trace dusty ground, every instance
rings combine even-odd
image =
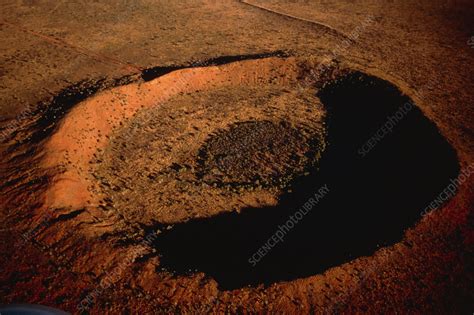
[[[455,197],[432,214],[419,219],[397,244],[380,248],[375,254],[355,259],[321,273],[262,286],[224,290],[204,273],[178,274],[159,270],[160,257],[146,239],[152,230],[168,231],[171,224],[250,206],[259,207],[275,205],[286,186],[269,185],[264,175],[256,186],[229,189],[225,182],[237,176],[239,183],[257,179],[254,172],[242,173],[243,166],[230,162],[223,175],[212,171],[220,160],[196,159],[201,149],[210,149],[218,137],[205,143],[211,134],[221,135],[236,122],[262,120],[278,123],[289,120],[291,126],[274,129],[292,141],[291,151],[311,152],[306,135],[295,134],[292,128],[304,125],[307,133],[321,136],[325,112],[311,90],[297,89],[294,84],[302,79],[297,64],[301,60],[315,66],[334,60],[342,68],[348,67],[385,79],[414,100],[425,116],[434,122],[456,152],[462,170],[474,163],[473,74],[474,49],[467,44],[474,30],[473,5],[468,1],[269,1],[244,1],[265,7],[260,8],[237,1],[119,1],[113,2],[15,1],[0,4],[0,89],[2,177],[0,248],[0,303],[39,303],[78,313],[78,304],[89,305],[92,313],[233,312],[340,313],[473,313],[473,189],[471,177],[464,181]],[[188,68],[159,78],[160,73],[224,56],[247,56],[250,60],[233,64],[222,58],[220,67],[196,68],[190,85],[178,83],[192,71]],[[303,169],[308,160],[282,156],[278,150],[289,141],[281,141],[269,159],[280,168],[257,173],[285,175],[289,168]],[[258,54],[281,52],[262,67],[257,60]],[[106,281],[111,284],[88,303],[82,302]],[[226,161],[237,161],[230,148],[216,153],[221,155],[230,150]],[[269,140],[263,135],[255,141],[268,145]],[[173,188],[155,193],[162,184]],[[209,187],[195,186],[199,178]],[[178,84],[179,91],[165,93]],[[105,89],[92,99],[86,96]]]

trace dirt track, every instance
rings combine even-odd
[[[473,78],[469,66],[474,60],[474,50],[467,44],[473,24],[469,18],[474,9],[467,1],[422,3],[414,2],[381,4],[374,1],[297,3],[250,1],[266,10],[235,1],[176,2],[122,1],[113,6],[98,2],[89,3],[13,1],[1,5],[0,109],[2,113],[2,182],[1,252],[5,259],[1,262],[0,303],[25,302],[52,305],[76,313],[78,305],[107,280],[111,284],[87,304],[93,313],[148,312],[313,312],[317,313],[390,312],[456,313],[472,311],[473,290],[472,286],[473,206],[472,176],[462,183],[456,196],[429,216],[422,217],[423,204],[413,224],[400,224],[408,229],[401,240],[329,269],[298,277],[282,276],[263,285],[225,290],[205,272],[185,273],[172,260],[180,255],[169,244],[209,251],[207,256],[231,264],[211,245],[178,243],[180,237],[214,227],[223,236],[229,235],[214,221],[185,225],[186,220],[199,218],[208,219],[227,211],[238,213],[247,208],[275,207],[288,187],[267,190],[246,186],[235,191],[211,186],[228,178],[218,172],[235,175],[235,163],[219,169],[219,160],[205,164],[207,189],[189,185],[202,170],[194,156],[211,134],[220,134],[235,122],[275,119],[289,120],[294,126],[310,126],[309,131],[319,135],[325,113],[311,91],[298,90],[295,85],[299,81],[316,90],[339,73],[328,71],[315,83],[306,72],[321,65],[366,73],[388,81],[417,104],[420,118],[401,129],[418,134],[410,138],[394,132],[414,147],[402,152],[432,152],[431,156],[413,158],[413,171],[424,178],[420,183],[441,192],[447,179],[456,175],[456,163],[465,171],[474,163]],[[431,148],[425,135],[433,136],[427,118],[433,121],[456,152],[456,162],[439,142]],[[419,170],[444,155],[442,170],[436,176]],[[386,206],[385,211],[413,207],[405,197]],[[280,154],[272,165],[300,166]],[[217,146],[216,155],[233,162],[236,157]],[[176,270],[160,270],[160,245],[164,250],[163,263]],[[204,270],[210,263],[183,256]],[[224,267],[213,275],[220,280],[228,272]],[[347,223],[346,232],[353,228],[353,238],[360,231]],[[251,171],[239,180],[256,179]],[[295,151],[308,149],[295,141]],[[170,152],[152,153],[169,146]],[[258,54],[277,52],[263,59]],[[148,173],[131,176],[135,170]],[[378,185],[370,186],[375,196]],[[195,127],[188,125],[190,114]],[[158,229],[163,236],[150,234]],[[252,232],[246,220],[241,223]],[[265,176],[258,180],[265,187]],[[119,191],[128,185],[133,190]]]

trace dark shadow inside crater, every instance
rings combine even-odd
[[[176,225],[170,230],[163,232],[155,242],[160,258],[161,267],[178,274],[189,274],[197,270],[216,280],[222,290],[239,288],[247,285],[270,284],[314,275],[358,257],[372,254],[378,247],[389,245],[401,240],[404,231],[420,219],[422,210],[458,175],[459,167],[455,152],[430,121],[395,87],[388,82],[360,73],[351,73],[325,86],[318,94],[328,111],[328,146],[320,162],[320,170],[311,172],[309,176],[300,177],[292,181],[292,193],[283,194],[277,207],[248,208],[239,213],[229,213],[206,219],[195,220]],[[329,190],[325,197],[288,231],[285,231],[283,242],[268,241],[290,217],[324,184]],[[391,119],[393,126],[392,132],[380,131]],[[267,243],[266,249],[258,250]]]

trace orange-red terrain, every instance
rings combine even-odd
[[[387,313],[470,314],[474,311],[473,265],[474,81],[470,66],[474,60],[473,5],[468,1],[233,1],[139,1],[128,2],[8,1],[0,5],[0,67],[1,155],[0,304],[29,303],[55,307],[73,313],[110,314],[133,313],[285,313],[294,314]]]

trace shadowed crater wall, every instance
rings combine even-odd
[[[319,163],[319,170],[313,169],[308,176],[299,176],[291,182],[292,190],[282,195],[278,206],[261,208],[246,208],[240,214],[228,213],[205,219],[194,220],[176,225],[171,229],[162,233],[155,244],[160,256],[160,267],[177,274],[187,274],[197,271],[203,272],[218,282],[220,288],[225,290],[239,288],[247,285],[270,284],[314,275],[358,257],[371,254],[379,247],[389,245],[401,240],[404,231],[420,219],[422,210],[449,184],[449,180],[457,176],[459,168],[455,152],[430,121],[396,87],[385,81],[356,72],[346,75],[326,84],[318,93],[328,112],[328,146]],[[277,244],[263,256],[256,253],[268,240],[320,187],[325,185],[329,188],[329,193],[284,235],[284,241]],[[392,131],[381,136],[380,128],[385,125],[392,118]],[[378,138],[367,145],[368,140]],[[253,257],[254,264],[248,261]]]

